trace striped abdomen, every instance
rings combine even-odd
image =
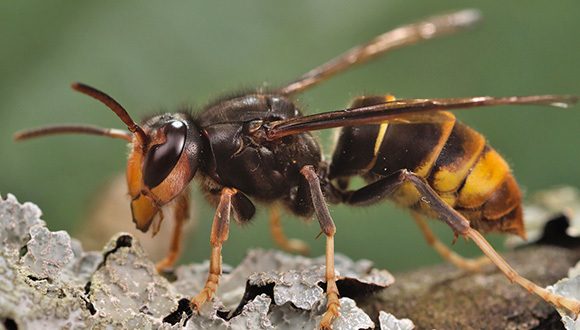
[[[369,183],[402,169],[407,169],[423,177],[444,201],[464,215],[470,222],[472,227],[483,232],[493,232],[509,233],[526,236],[522,221],[521,194],[506,162],[497,152],[486,143],[483,136],[456,120],[452,113],[445,112],[435,112],[429,115],[437,119],[429,123],[399,123],[364,125],[341,128],[330,168],[330,178],[340,180],[355,175],[361,176]],[[421,201],[421,195],[409,182],[397,189],[390,197],[394,202],[404,207],[411,208],[431,217],[438,218],[437,214],[425,203]],[[385,102],[385,96],[358,98],[350,107],[357,107]]]

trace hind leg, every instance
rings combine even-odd
[[[339,314],[338,310],[340,307],[338,289],[336,283],[336,277],[334,265],[334,236],[336,228],[332,219],[322,192],[319,177],[312,166],[305,166],[300,172],[306,180],[311,202],[318,219],[322,232],[326,237],[326,268],[325,277],[327,285],[326,293],[328,298],[327,307],[327,311],[323,316],[319,326],[322,329],[331,329],[331,325]]]
[[[473,240],[487,256],[506,276],[511,281],[517,283],[531,293],[534,293],[558,307],[568,309],[577,316],[580,312],[580,302],[553,293],[537,285],[518,274],[493,248],[483,237],[478,231],[470,227],[469,221],[449,205],[445,203],[423,178],[407,170],[401,170],[393,174],[377,181],[356,191],[347,192],[345,202],[356,205],[370,205],[389,196],[393,192],[400,186],[407,182],[411,183],[419,192],[424,200],[454,232],[456,236],[460,235]]]
[[[480,272],[483,265],[489,264],[491,260],[485,256],[475,259],[471,259],[465,258],[452,251],[437,238],[428,226],[427,222],[425,220],[424,216],[415,211],[411,211],[411,214],[421,231],[429,245],[430,245],[445,259],[459,267],[459,268],[475,272]]]

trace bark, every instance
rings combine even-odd
[[[517,284],[513,284],[493,265],[487,265],[482,273],[473,273],[461,270],[450,263],[419,269],[403,273],[395,274],[395,283],[378,295],[367,299],[359,304],[375,320],[379,311],[383,310],[393,314],[398,318],[410,318],[418,329],[558,329],[565,329],[555,308],[539,297],[531,294]],[[566,276],[568,271],[580,258],[580,250],[576,250],[547,246],[533,246],[502,254],[512,267],[521,275],[541,286],[547,286]]]

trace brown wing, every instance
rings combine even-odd
[[[330,128],[374,123],[395,122],[424,123],[445,121],[446,116],[437,115],[436,111],[443,110],[451,110],[500,105],[536,105],[566,108],[578,102],[578,97],[573,95],[535,95],[520,97],[483,97],[440,99],[401,99],[374,105],[328,112],[289,119],[272,123],[268,129],[267,138],[273,140],[288,135],[304,132]]]
[[[313,86],[357,64],[361,64],[393,50],[412,45],[416,43],[460,32],[473,27],[481,21],[482,14],[477,10],[471,9],[454,12],[430,17],[421,21],[407,25],[402,26],[381,35],[362,45],[357,46],[347,51],[341,55],[308,72],[296,80],[284,87],[278,90],[278,93],[287,95],[297,93]]]

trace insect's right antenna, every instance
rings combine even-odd
[[[412,45],[419,42],[456,33],[473,27],[481,21],[482,15],[480,11],[475,9],[466,9],[460,11],[434,16],[418,22],[402,26],[381,35],[362,45],[357,46],[347,51],[341,55],[331,60],[308,72],[296,80],[284,87],[278,90],[279,93],[288,95],[302,91],[319,83],[342,71],[375,58],[392,50]]]
[[[82,93],[92,97],[100,101],[116,113],[119,118],[126,124],[129,130],[134,134],[138,141],[141,146],[146,146],[148,141],[147,136],[141,127],[136,124],[124,108],[110,96],[103,92],[87,85],[78,82],[72,84],[71,87],[75,90]]]

